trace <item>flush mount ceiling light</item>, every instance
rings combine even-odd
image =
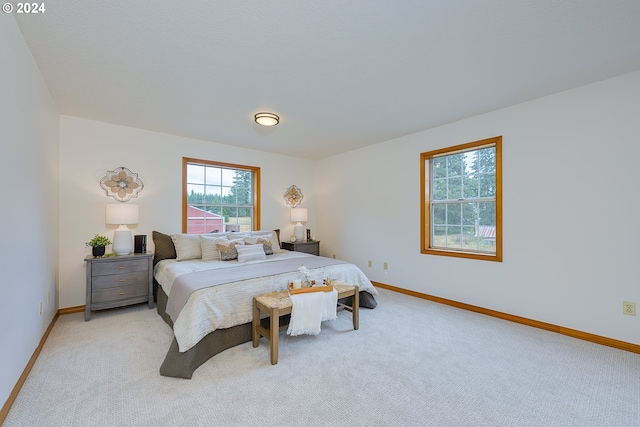
[[[255,114],[255,122],[263,126],[274,126],[278,124],[279,122],[279,117],[275,114],[266,112],[263,112]]]

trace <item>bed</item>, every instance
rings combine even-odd
[[[311,279],[319,280],[330,278],[359,286],[360,307],[375,308],[377,291],[361,270],[353,264],[334,259],[280,249],[279,230],[244,233],[212,233],[207,235],[165,234],[156,231],[152,233],[155,248],[154,255],[154,296],[156,300],[158,313],[173,330],[174,337],[160,370],[160,375],[189,379],[198,367],[215,355],[231,347],[251,341],[252,301],[253,296],[286,289],[288,281],[301,279],[300,265],[304,265],[309,270]]]

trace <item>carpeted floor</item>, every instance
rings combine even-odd
[[[353,331],[350,312],[341,311],[337,321],[323,323],[321,335],[292,337],[281,334],[278,365],[270,366],[268,341],[263,338],[256,350],[249,342],[214,357],[198,369],[191,380],[161,377],[157,372],[171,340],[171,329],[146,305],[93,313],[91,321],[85,322],[81,313],[59,317],[32,371],[3,425],[8,426],[470,426],[640,426],[640,355],[618,350],[380,289],[376,310],[361,309],[360,330]]]

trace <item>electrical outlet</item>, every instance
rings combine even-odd
[[[48,291],[47,296],[47,304],[51,303],[50,302],[50,291]]]
[[[368,260],[368,267],[372,267],[373,263],[372,264],[372,260]]]
[[[623,301],[623,314],[633,316],[637,315],[636,314],[636,304],[635,302]]]
[[[386,262],[383,263],[383,268],[384,270],[388,270],[388,263]]]
[[[39,315],[42,316],[42,302],[40,302],[39,305]]]

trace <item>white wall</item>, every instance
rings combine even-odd
[[[56,288],[58,229],[59,116],[48,90],[13,16],[2,13],[0,17],[0,139],[0,170],[2,174],[2,208],[0,212],[0,222],[3,226],[0,256],[1,285],[0,336],[1,347],[0,380],[0,402],[5,402],[57,311]],[[39,306],[42,301],[42,312],[40,316]]]
[[[140,205],[140,217],[138,226],[132,229],[133,234],[147,234],[149,251],[153,249],[150,233],[154,230],[166,233],[181,233],[182,157],[188,157],[261,167],[261,229],[281,228],[283,237],[289,237],[293,232],[293,225],[290,221],[290,211],[283,196],[288,187],[295,184],[302,190],[304,198],[301,206],[309,208],[309,221],[306,225],[313,229],[317,219],[314,215],[315,200],[313,196],[314,162],[219,144],[77,118],[63,115],[61,119],[60,229],[60,308],[85,305],[85,257],[91,253],[84,243],[97,233],[103,233],[112,238],[116,226],[105,226],[105,204],[116,202],[113,198],[106,196],[99,183],[108,170],[124,166],[136,174],[145,185],[138,197],[130,200]]]
[[[640,345],[640,317],[622,315],[622,300],[640,302],[638,266],[640,242],[638,162],[640,158],[640,71],[579,88],[319,161],[315,171],[333,171],[317,177],[319,232],[323,237],[323,252],[357,263],[372,280],[400,287]],[[499,263],[420,254],[419,157],[421,152],[491,137],[503,135],[504,262]],[[389,262],[389,278],[384,279],[382,264]],[[367,260],[373,260],[375,266],[367,268]]]
[[[111,202],[98,184],[106,172],[122,165],[137,173],[146,186],[134,202],[140,204],[140,223],[133,233],[151,235],[151,231],[179,232],[181,227],[181,158],[186,156],[262,167],[262,229],[281,228],[286,238],[294,231],[282,194],[292,183],[303,189],[303,206],[309,208],[308,226],[321,241],[321,254],[355,261],[372,280],[633,343],[640,344],[640,318],[621,315],[621,300],[640,301],[636,267],[640,229],[637,219],[637,182],[635,168],[640,155],[640,71],[316,162],[59,115],[41,75],[11,14],[0,14],[0,133],[4,196],[0,219],[5,226],[0,253],[1,282],[0,297],[5,303],[0,313],[2,353],[0,368],[0,400],[5,402],[58,308],[84,306],[86,241],[96,233],[113,234],[104,223],[104,205]],[[419,153],[497,135],[503,135],[504,183],[504,263],[497,263],[424,255],[419,253]],[[389,279],[383,278],[382,262],[389,262]],[[366,267],[370,258],[375,267]]]

